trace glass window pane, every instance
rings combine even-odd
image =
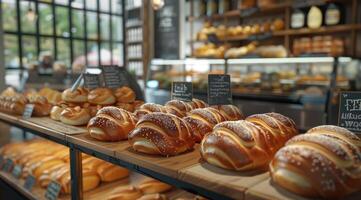
[[[92,10],[96,10],[97,6],[97,4],[96,0],[86,0],[86,8]]]
[[[21,16],[21,28],[23,32],[31,33],[35,33],[36,31],[36,17],[32,16],[34,15],[29,14],[29,12],[33,12],[35,15],[35,3],[30,2],[30,5],[29,2],[21,2],[20,6]],[[16,19],[15,17],[14,21]],[[30,10],[32,11],[29,11]]]
[[[122,6],[122,1],[120,0],[111,0],[111,4],[112,12],[117,14],[121,14]]]
[[[110,15],[105,14],[101,14],[100,17],[100,21],[101,21],[100,25],[101,35],[101,39],[108,40],[110,39]]]
[[[41,50],[40,54],[45,54],[50,55],[48,54],[52,55],[52,58],[54,58],[54,54],[53,50],[54,50],[53,42],[53,38],[47,38],[41,37],[40,40],[40,44]]]
[[[104,65],[112,65],[111,56],[110,44],[108,43],[101,43],[101,56],[100,54],[101,64]]]
[[[55,2],[55,3],[64,5],[68,5],[68,0],[54,0]]]
[[[110,3],[109,5],[110,1],[111,0],[103,0],[102,2],[101,0],[100,7],[100,11],[109,12],[110,12]]]
[[[123,24],[122,18],[117,16],[113,16],[112,19],[112,37],[113,41],[121,41],[122,39],[122,22]]]
[[[37,60],[37,53],[36,42],[36,38],[33,36],[23,36],[22,39],[23,57],[23,63],[26,67],[26,65]]]
[[[123,50],[123,44],[121,43],[114,43],[113,46],[113,64],[117,65],[122,66],[124,65]]]
[[[59,36],[69,37],[69,29],[68,12],[68,8],[58,6],[57,8],[56,6],[56,34]]]
[[[1,4],[3,13],[2,12],[3,22],[3,26],[4,30],[9,31],[15,31],[17,30],[16,15],[16,6],[15,2],[17,1],[9,0],[3,0]]]
[[[87,48],[88,65],[91,66],[98,66],[98,46],[96,42],[88,42],[87,46],[88,50]]]
[[[84,38],[84,12],[79,10],[74,10],[73,8],[72,13],[72,24],[73,22],[72,30],[73,36],[76,37]]]
[[[10,68],[18,68],[19,66],[18,44],[18,40],[16,35],[5,34],[4,37],[4,46],[5,50],[4,51],[5,63],[5,67]]]
[[[84,7],[83,0],[74,0],[71,2],[71,6],[75,8],[83,8]]]
[[[73,40],[73,56],[74,62],[73,60],[72,66],[77,65],[85,66],[85,56],[84,52],[85,52],[84,42],[79,40]]]
[[[58,39],[57,42],[57,60],[65,63],[67,65],[65,66],[70,66],[70,44],[69,39]]]
[[[40,32],[42,34],[47,34],[49,35],[53,33],[52,22],[52,18],[53,18],[52,14],[52,10],[50,5],[44,4],[39,4],[39,14]]]
[[[96,39],[98,38],[97,33],[97,16],[95,12],[87,12],[87,37],[90,39]]]

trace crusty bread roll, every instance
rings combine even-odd
[[[147,179],[145,180],[139,184],[138,188],[145,194],[149,194],[162,193],[167,191],[171,189],[172,187],[172,186],[162,182],[155,179]]]
[[[74,125],[76,126],[85,125],[87,124],[91,117],[88,109],[84,109],[79,107],[74,107],[76,108],[67,108],[65,109],[61,112],[60,121],[65,124]]]
[[[134,108],[133,103],[118,103],[117,102],[116,107],[126,110],[130,112],[134,112],[135,109]]]
[[[134,111],[139,109],[144,103],[144,101],[140,100],[136,100],[132,103],[134,110]]]
[[[67,102],[76,103],[83,103],[88,101],[88,90],[84,88],[80,87],[75,90],[72,93],[71,88],[64,90],[62,94],[62,100]]]
[[[97,112],[102,108],[104,107],[100,105],[92,105],[90,106],[91,105],[87,106],[87,110],[88,109],[91,116],[92,117],[96,116]]]
[[[36,95],[37,96],[33,96],[29,97],[29,103],[34,105],[33,113],[32,114],[37,117],[48,116],[50,113],[52,106],[45,97]]]
[[[189,112],[187,117],[183,118],[189,126],[190,129],[194,140],[196,142],[200,142],[205,134],[206,134],[212,131],[214,126],[217,124],[226,120],[224,116],[216,109],[209,107],[208,108],[196,109]]]
[[[85,158],[83,157],[82,156],[82,161],[83,169],[87,168],[88,169],[92,171],[97,171],[98,167],[104,163],[105,161],[102,160],[95,157],[90,156]]]
[[[220,113],[224,116],[227,121],[234,121],[244,119],[244,115],[242,113],[239,109],[239,108],[233,105],[219,105],[215,106],[211,106],[214,108],[220,111]]]
[[[48,101],[50,103],[53,105],[55,105],[59,103],[62,99],[61,95],[62,95],[61,93],[57,91],[47,87],[45,87],[40,90],[39,89],[38,95],[45,97]]]
[[[134,129],[135,125],[137,121],[133,114],[125,110],[110,106],[109,107],[105,107],[98,111],[97,115],[90,120],[87,127],[90,136],[98,140],[105,141],[118,141],[122,140],[127,139],[129,132]]]
[[[183,117],[185,117],[188,112],[192,110],[192,107],[186,102],[178,100],[170,100],[172,101],[168,101],[165,105],[166,110],[167,108],[168,113],[170,113],[182,118]]]
[[[146,194],[136,200],[166,200],[168,199],[166,195],[161,194],[157,193],[153,194]]]
[[[50,118],[57,121],[60,121],[60,118],[61,112],[65,109],[60,106],[53,106],[50,112]]]
[[[143,116],[154,112],[158,112],[167,113],[167,111],[165,107],[161,105],[152,103],[146,103],[142,105],[141,105],[139,109],[135,111],[135,115],[140,119]]]
[[[126,86],[122,86],[124,87],[118,88],[116,89],[114,93],[118,102],[123,103],[131,103],[135,101],[136,97],[135,92],[130,88]]]
[[[111,105],[115,103],[116,101],[111,89],[107,88],[97,88],[95,89],[90,91],[88,95],[88,102],[92,104],[99,105]]]
[[[361,173],[360,169],[361,163],[361,140],[353,133],[343,128],[329,125],[323,125],[310,130],[305,134],[296,136],[288,141],[285,146],[278,151],[270,164],[270,169],[272,180],[277,184],[290,191],[302,196],[329,199],[340,199],[353,192],[361,190]]]
[[[84,192],[89,191],[96,188],[100,183],[100,179],[96,171],[90,170],[86,168],[84,168],[82,173],[83,179],[83,190]],[[59,183],[60,183],[62,187],[61,192],[65,194],[70,194],[71,190],[71,182],[70,173],[69,171],[65,173],[59,178]]]
[[[97,171],[98,174],[103,182],[110,182],[122,179],[129,176],[129,170],[126,169],[112,164],[108,162],[105,162],[98,166]]]
[[[28,99],[23,95],[17,95],[13,96],[0,96],[0,111],[3,112],[11,114],[20,115],[22,115],[25,110],[25,107],[28,102]]]
[[[57,159],[50,159],[50,160],[42,162],[39,166],[32,170],[32,174],[38,179],[46,170],[51,169],[54,167],[62,166],[65,162],[63,160]]]
[[[188,102],[188,103],[192,108],[193,109],[204,108],[208,107],[208,104],[201,100],[194,98],[193,98],[191,102]]]
[[[149,114],[143,116],[137,124],[134,130],[129,133],[128,139],[134,150],[144,153],[151,154],[158,154],[166,156],[172,155],[176,155],[186,151],[192,149],[194,145],[194,141],[187,125],[185,121],[175,115],[164,113],[157,112]]]
[[[203,159],[209,163],[223,168],[237,170],[239,171],[260,169],[268,164],[272,157],[273,138],[271,133],[250,122],[243,120],[237,121],[229,121],[223,122],[215,126],[212,132],[206,135],[205,136],[201,143],[201,155]]]
[[[143,195],[141,191],[135,187],[133,186],[121,186],[116,188],[110,193],[110,194],[107,198],[107,200],[132,200],[140,198]]]

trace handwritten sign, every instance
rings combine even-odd
[[[339,126],[343,127],[349,130],[357,133],[361,133],[361,92],[343,92],[340,94],[339,121]]]
[[[184,101],[192,101],[193,95],[193,87],[192,82],[172,82],[172,91],[171,95],[172,99],[174,99]]]
[[[26,104],[25,109],[23,114],[23,118],[26,119],[27,119],[31,118],[34,108],[34,104]]]
[[[118,66],[102,66],[102,71],[106,87],[111,88],[116,88],[120,87],[124,85],[126,81],[124,75],[121,74],[124,69],[123,70]]]
[[[55,181],[51,181],[48,186],[45,194],[45,198],[48,200],[56,200],[58,197],[61,189],[61,185],[57,182]]]
[[[99,76],[101,75],[95,74],[84,74],[84,83],[86,88],[93,89],[101,87]]]
[[[209,74],[208,77],[208,103],[211,105],[223,105],[232,104],[232,95],[231,90],[230,75],[220,74]]]
[[[12,171],[12,174],[14,177],[19,179],[21,175],[22,171],[22,167],[19,165],[15,165]]]
[[[27,177],[24,183],[25,190],[26,189],[30,191],[31,191],[34,186],[36,182],[36,178],[32,175],[31,175],[27,176]]]

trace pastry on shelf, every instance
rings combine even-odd
[[[87,109],[82,108],[78,106],[78,107],[71,108],[71,107],[66,108],[61,112],[60,117],[60,121],[65,124],[78,126],[85,125],[87,124],[91,117],[89,110]]]
[[[143,116],[151,113],[158,112],[167,113],[167,109],[162,105],[151,103],[146,103],[142,105],[141,105],[138,110],[135,111],[135,114],[138,118],[139,119]]]
[[[147,114],[141,117],[134,130],[129,133],[128,138],[129,141],[134,150],[142,153],[169,156],[177,155],[186,151],[193,149],[194,143],[191,133],[188,126],[184,120],[174,115],[165,113],[156,112],[156,113]]]
[[[167,112],[175,115],[182,118],[183,117],[185,117],[188,112],[192,110],[192,108],[187,102],[178,100],[170,100],[172,101],[168,101],[165,105],[166,110],[167,108]]]
[[[208,107],[208,104],[205,102],[199,99],[193,98],[191,102],[188,102],[188,103],[191,107],[193,109],[204,108]]]
[[[256,48],[257,43],[256,42],[252,42],[248,44],[248,45],[240,47],[236,47],[228,49],[225,54],[225,58],[239,58],[247,55],[253,52]]]
[[[272,23],[271,26],[271,30],[274,31],[279,31],[284,29],[285,27],[285,23],[283,19],[277,18],[279,19],[275,19]]]
[[[276,46],[271,45],[269,46],[261,46],[256,48],[255,53],[259,55],[260,57],[269,58],[283,58],[287,57],[288,54],[286,49],[284,46],[280,45]]]
[[[88,102],[88,90],[84,88],[80,87],[79,87],[73,91],[71,91],[71,88],[64,90],[62,94],[62,100],[66,102],[75,103],[84,103]]]
[[[162,182],[155,179],[147,178],[147,179],[141,182],[137,187],[145,194],[153,194],[166,192],[173,188],[172,187],[172,186]]]
[[[105,141],[118,141],[122,140],[127,139],[129,132],[134,129],[135,125],[137,121],[136,117],[131,113],[125,110],[116,107],[108,106],[110,107],[105,107],[101,109],[97,112],[96,116],[90,119],[87,126],[88,131],[90,136],[98,140]]]
[[[125,178],[129,176],[129,170],[126,169],[115,165],[108,162],[103,161],[103,163],[97,166],[97,172],[102,182],[111,182]]]
[[[228,121],[233,121],[240,120],[245,118],[243,114],[237,106],[233,105],[215,105],[211,107],[216,109],[221,113],[219,114],[223,115],[227,122]]]
[[[46,98],[42,96],[33,96],[29,97],[29,103],[34,105],[34,107],[32,115],[36,117],[38,117],[49,116],[52,108],[52,104],[50,104]]]
[[[157,193],[153,194],[146,194],[136,200],[166,200],[168,199],[166,195]]]
[[[107,88],[98,88],[91,90],[88,95],[88,102],[95,105],[103,105],[103,106],[107,105],[111,105],[115,103],[116,101],[116,99],[111,89]]]
[[[3,97],[11,97],[17,95],[18,95],[18,94],[14,88],[13,87],[9,87],[7,88],[1,92],[0,96]]]
[[[107,196],[106,200],[134,200],[142,197],[143,195],[142,191],[137,188],[133,186],[120,186],[112,190],[112,192]]]
[[[62,95],[61,93],[57,91],[47,87],[45,87],[40,90],[39,89],[38,95],[43,96],[52,104],[55,105],[59,103],[62,99],[61,95]]]
[[[361,190],[361,173],[360,169],[361,163],[361,140],[353,133],[343,128],[330,125],[324,125],[310,129],[306,134],[298,135],[287,142],[286,146],[282,148],[278,151],[270,164],[270,173],[273,181],[282,187],[292,192],[305,197],[331,199],[342,199],[347,195],[357,191]]]
[[[117,100],[117,102],[122,103],[133,103],[135,101],[136,97],[135,92],[130,88],[126,86],[122,86],[124,87],[118,88],[116,89],[114,93],[115,96]]]

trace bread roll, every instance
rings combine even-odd
[[[193,139],[196,142],[200,142],[205,134],[206,134],[212,131],[214,126],[217,124],[226,120],[224,116],[217,110],[213,108],[209,107],[208,108],[198,109],[192,110],[184,120],[188,125],[191,131]]]
[[[91,90],[88,95],[88,102],[92,104],[99,105],[111,105],[115,103],[116,101],[115,97],[110,89],[106,88],[96,88],[98,89]]]
[[[33,96],[29,97],[29,103],[34,105],[33,113],[32,114],[37,117],[48,116],[50,113],[52,106],[45,97],[41,96]]]
[[[96,188],[100,183],[100,179],[96,171],[88,170],[90,169],[85,168],[82,173],[83,179],[83,192],[86,192]],[[68,172],[64,174],[60,177],[59,182],[60,183],[62,187],[61,192],[65,194],[70,194],[71,192],[71,182],[70,173],[68,170]]]
[[[53,106],[50,113],[50,118],[57,121],[60,121],[60,118],[61,112],[65,109],[60,106]]]
[[[129,176],[129,171],[126,169],[112,164],[107,162],[105,162],[97,167],[97,172],[103,182],[111,182],[122,179]]]
[[[171,100],[166,103],[165,106],[168,112],[182,118],[186,116],[186,113],[192,110],[192,107],[186,102],[178,100]]]
[[[136,100],[132,103],[134,110],[138,110],[144,103],[144,101],[140,100]]]
[[[134,150],[144,153],[149,154],[158,154],[166,156],[172,155],[176,155],[186,151],[192,149],[194,145],[194,141],[187,125],[182,119],[174,115],[170,114],[156,112],[143,116],[137,124],[134,130],[129,133],[128,139]]]
[[[95,157],[90,156],[86,158],[82,158],[82,161],[83,169],[87,168],[88,169],[91,171],[97,171],[98,167],[104,163],[106,162],[102,160]]]
[[[136,96],[133,90],[130,88],[126,86],[123,86],[123,87],[116,89],[114,94],[115,94],[116,97],[118,102],[123,103],[131,103],[135,101],[136,97]]]
[[[130,112],[134,112],[135,108],[134,110],[134,107],[132,103],[118,103],[117,102],[116,107],[126,110]]]
[[[215,106],[211,106],[214,108],[220,111],[221,114],[225,117],[226,121],[234,121],[244,119],[244,115],[242,113],[239,109],[239,108],[233,105],[219,105]]]
[[[140,198],[143,195],[141,191],[135,187],[133,186],[121,186],[116,188],[110,193],[110,194],[107,198],[107,200],[132,200]]]
[[[61,112],[60,121],[65,124],[74,125],[76,126],[85,125],[87,124],[91,117],[88,109],[84,109],[79,107],[74,107],[76,108],[67,108],[65,109]]]
[[[161,194],[157,193],[153,194],[148,194],[144,195],[141,197],[136,200],[167,200],[167,199],[166,195]]]
[[[142,105],[139,109],[135,111],[135,115],[140,119],[143,116],[147,114],[153,113],[154,112],[158,112],[167,113],[167,111],[165,107],[161,105],[152,103],[146,103]]]
[[[59,92],[50,88],[46,87],[45,87],[40,90],[39,89],[38,95],[45,97],[48,101],[50,103],[53,105],[55,105],[59,103],[62,99],[62,94]]]
[[[66,102],[77,103],[84,103],[88,101],[88,90],[84,88],[80,87],[73,91],[72,93],[71,88],[65,90],[62,94],[62,100]]]
[[[167,184],[162,182],[155,179],[146,179],[146,180],[139,184],[138,188],[145,194],[149,194],[162,193],[167,191],[171,189],[173,187]]]
[[[193,109],[204,108],[208,107],[208,104],[201,100],[194,98],[193,98],[191,102],[188,102],[188,103],[192,108]]]
[[[137,122],[135,116],[131,113],[125,110],[114,107],[105,107],[98,111],[97,115],[90,120],[87,127],[90,136],[98,140],[105,141],[118,141],[122,140],[127,139],[129,132],[134,129],[136,122]]]
[[[237,121],[229,121],[223,122],[215,126],[212,132],[206,135],[205,136],[201,143],[201,155],[204,160],[213,165],[224,168],[241,171],[250,170],[255,170],[264,167],[268,164],[272,157],[273,142],[271,133],[250,122],[243,120]]]
[[[325,125],[311,129],[305,134],[296,136],[288,141],[285,146],[278,151],[270,164],[270,169],[272,180],[277,184],[290,191],[302,196],[329,199],[340,199],[353,192],[361,190],[361,173],[360,169],[361,163],[361,140],[351,132],[343,128],[329,125]]]

